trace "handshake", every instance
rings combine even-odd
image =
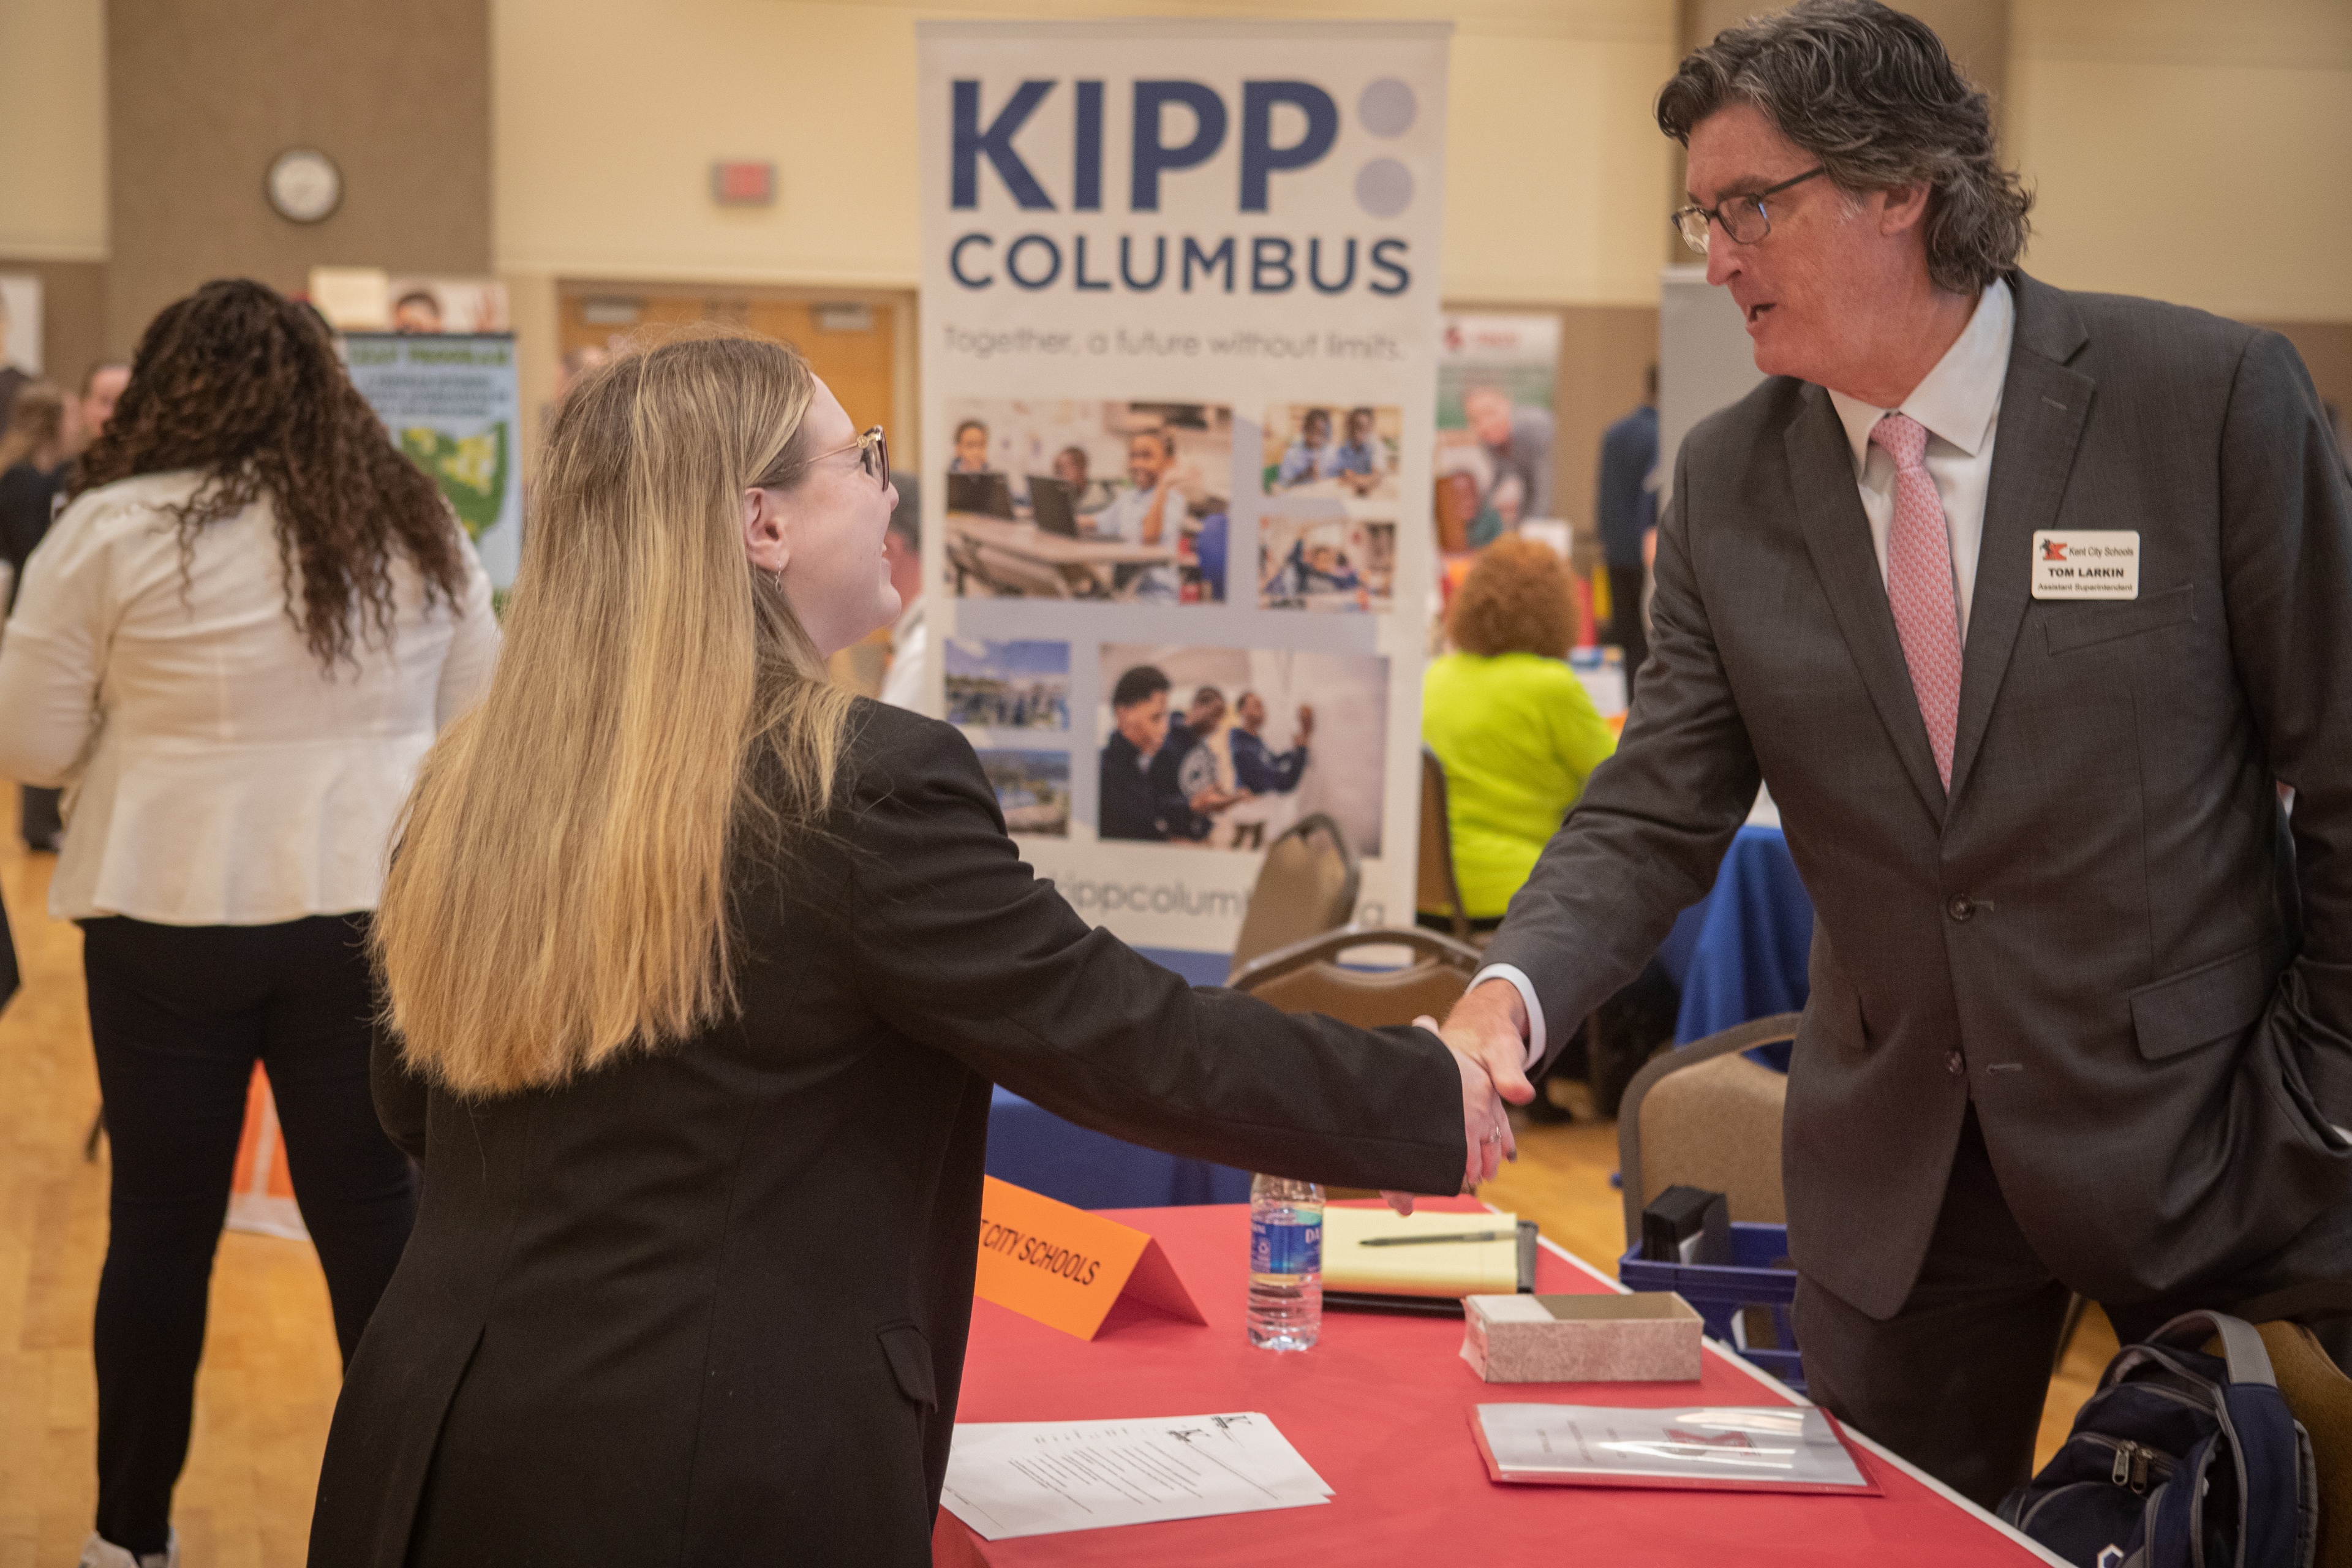
[[[1467,1154],[1462,1186],[1465,1193],[1494,1176],[1504,1160],[1516,1158],[1516,1143],[1505,1102],[1526,1105],[1536,1094],[1525,1072],[1527,1017],[1517,989],[1507,981],[1494,978],[1478,986],[1455,1005],[1444,1026],[1426,1015],[1414,1020],[1415,1026],[1440,1036],[1460,1071]],[[1412,1213],[1413,1195],[1406,1193],[1383,1192],[1387,1203],[1399,1214]]]

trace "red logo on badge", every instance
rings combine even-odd
[[[2042,559],[2047,562],[2062,562],[2067,559],[2067,542],[2057,540],[2044,541]]]

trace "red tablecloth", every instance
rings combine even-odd
[[[1864,1456],[1884,1495],[1855,1498],[1770,1496],[1497,1485],[1489,1481],[1467,1425],[1472,1405],[1507,1401],[1641,1405],[1782,1403],[1791,1396],[1728,1354],[1708,1353],[1700,1384],[1484,1384],[1459,1358],[1459,1320],[1327,1311],[1318,1345],[1307,1353],[1276,1354],[1249,1348],[1243,1327],[1246,1279],[1246,1207],[1238,1205],[1110,1212],[1159,1237],[1209,1323],[1189,1325],[1121,1303],[1095,1342],[1083,1342],[985,1301],[976,1301],[959,1415],[971,1422],[1075,1420],[1263,1410],[1335,1491],[1328,1505],[986,1542],[943,1509],[933,1539],[937,1568],[1064,1563],[1288,1568],[1340,1563],[1475,1565],[1550,1562],[1564,1547],[1594,1563],[1677,1564],[2019,1565],[2054,1561],[1885,1457]],[[1614,1286],[1549,1247],[1539,1261],[1538,1289],[1549,1292],[1603,1291]]]

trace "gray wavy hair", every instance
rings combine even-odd
[[[1685,145],[1697,123],[1732,102],[1749,102],[1825,167],[1829,178],[1850,196],[1920,183],[1931,190],[1924,235],[1930,279],[1943,289],[1973,294],[2015,265],[2027,239],[2032,197],[2014,171],[2001,166],[1986,94],[1962,78],[1935,31],[1916,18],[1872,0],[1802,0],[1799,5],[1726,29],[1684,59],[1659,96],[1655,114],[1662,131]]]

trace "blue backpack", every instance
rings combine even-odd
[[[2080,1568],[2310,1568],[2317,1527],[2317,1481],[2311,1442],[2280,1394],[2269,1355],[2251,1323],[2219,1312],[2193,1311],[2174,1319],[2144,1343],[2125,1347],[2110,1363],[2060,1451],[2034,1479],[2002,1501],[2000,1518]],[[2225,1354],[2210,1356],[2200,1348],[2218,1333]]]

